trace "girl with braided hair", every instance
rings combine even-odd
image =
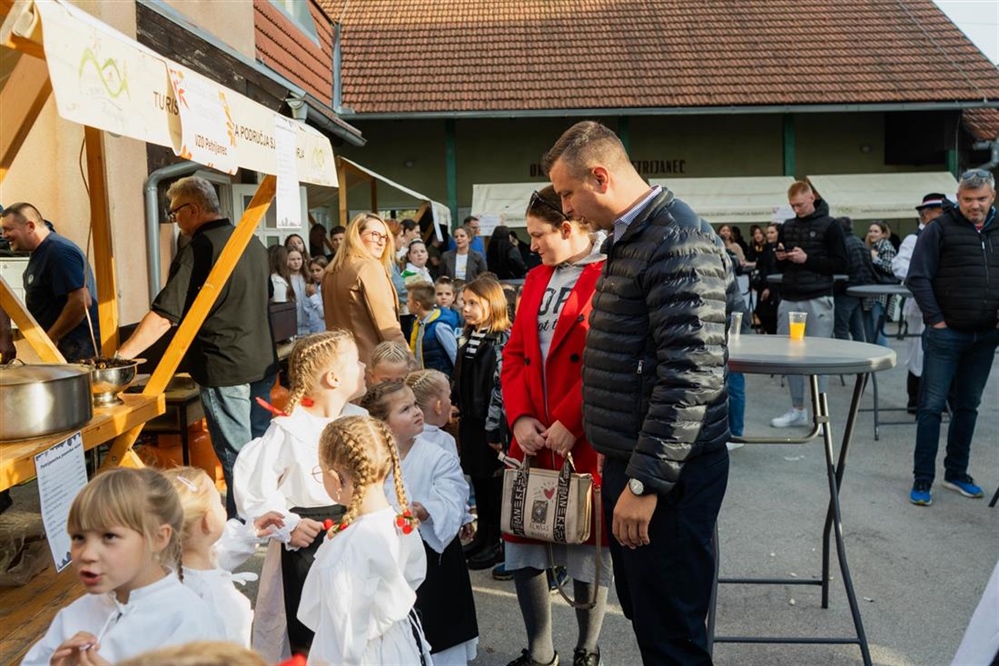
[[[67,523],[73,566],[87,593],[57,613],[44,637],[31,648],[21,663],[33,666],[86,663],[103,666],[127,659],[152,649],[199,640],[225,640],[225,631],[219,618],[180,580],[183,513],[178,496],[170,482],[158,471],[147,469],[117,469],[99,474],[82,489],[72,503]]]
[[[308,660],[308,664],[432,664],[429,649],[413,609],[417,589],[424,580],[427,561],[416,530],[418,522],[410,511],[400,471],[400,459],[390,430],[384,422],[365,416],[347,416],[326,426],[320,439],[319,466],[323,485],[330,496],[348,507],[341,520],[327,529],[327,537],[318,550],[304,587],[297,617],[316,632]],[[395,482],[391,485],[398,509],[389,504],[384,484],[391,473]]]
[[[290,390],[287,414],[275,417],[264,435],[246,445],[240,452],[234,467],[234,490],[237,509],[241,518],[248,521],[272,511],[280,514],[284,525],[272,534],[261,573],[253,627],[252,646],[272,664],[288,658],[292,652],[307,652],[313,636],[312,632],[296,619],[302,585],[321,542],[319,537],[324,520],[338,520],[345,508],[332,502],[319,477],[312,474],[319,458],[319,439],[324,427],[340,417],[367,413],[349,402],[365,392],[365,367],[358,357],[358,349],[350,332],[337,329],[308,336],[296,342],[290,357]]]
[[[423,438],[424,416],[412,389],[398,379],[371,387],[361,403],[373,417],[385,421],[395,438],[401,462],[401,476],[411,501],[410,508],[420,523],[419,530],[427,558],[426,579],[417,591],[416,607],[421,616],[435,666],[464,665],[475,658],[478,635],[474,598],[459,536],[460,529],[467,520],[468,485],[464,478],[458,458]],[[398,473],[394,472],[386,483],[386,490],[398,479]]]

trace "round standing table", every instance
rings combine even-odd
[[[734,439],[754,444],[803,444],[821,436],[824,444],[829,500],[823,533],[822,574],[819,580],[791,579],[718,579],[719,556],[716,532],[716,571],[708,622],[708,634],[710,642],[757,643],[855,644],[860,648],[864,664],[871,666],[871,657],[848,565],[844,543],[839,494],[848,451],[853,437],[859,405],[867,375],[895,367],[896,353],[889,348],[860,342],[808,337],[796,342],[784,336],[744,335],[729,340],[729,366],[732,371],[753,374],[786,374],[808,376],[813,408],[813,428],[804,438],[744,437]],[[855,628],[855,637],[779,637],[714,636],[717,583],[799,585],[819,585],[822,589],[822,608],[828,608],[830,534],[835,539],[840,570]],[[827,374],[852,374],[856,376],[852,398],[838,454],[834,452],[832,432],[827,396],[819,391],[818,376]]]

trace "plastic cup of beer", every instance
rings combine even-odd
[[[739,338],[743,320],[743,312],[735,312],[730,315],[729,339]]]
[[[802,340],[805,336],[805,330],[807,313],[803,312],[789,312],[789,336],[791,340]]]

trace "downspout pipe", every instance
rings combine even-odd
[[[999,135],[997,135],[996,139],[989,141],[982,141],[974,143],[972,147],[976,150],[990,150],[991,152],[990,161],[978,167],[978,168],[991,171],[992,170],[999,166]]]
[[[144,185],[145,217],[145,222],[147,241],[146,247],[147,269],[147,278],[150,302],[151,304],[160,291],[160,277],[161,267],[159,242],[158,244],[160,211],[158,187],[163,180],[180,176],[191,175],[201,167],[197,163],[190,161],[184,161],[163,167],[152,172],[147,178]]]

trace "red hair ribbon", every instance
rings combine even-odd
[[[260,397],[255,398],[257,404],[275,416],[289,416],[285,411],[279,409],[270,403],[266,401]]]

